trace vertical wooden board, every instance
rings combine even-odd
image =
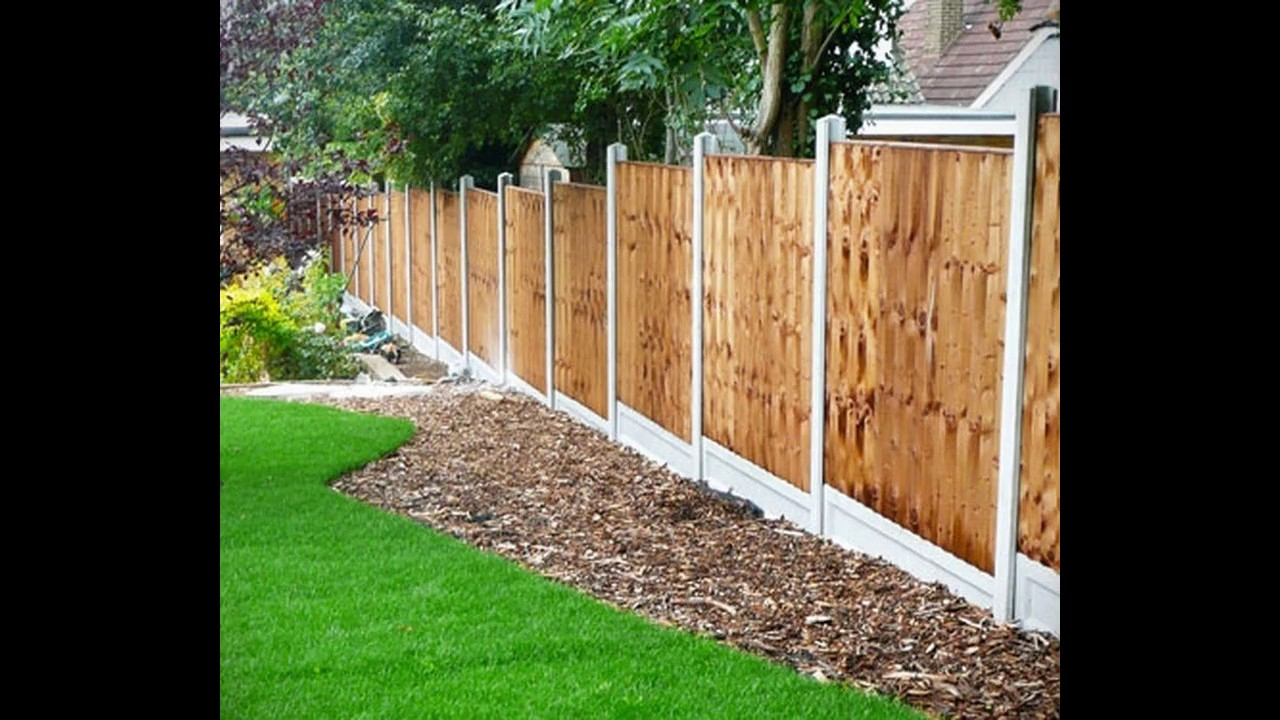
[[[388,227],[391,245],[391,276],[388,312],[403,322],[408,321],[408,297],[406,279],[406,235],[405,192],[402,190],[390,192],[390,211]]]
[[[707,158],[705,211],[704,318],[704,398],[714,398],[703,406],[705,435],[805,491],[809,484],[807,461],[810,305],[812,263],[811,208],[813,161],[733,156],[711,156]]]
[[[542,193],[513,186],[505,188],[507,207],[506,270],[508,285],[508,366],[514,374],[533,387],[546,392],[545,274],[544,255],[544,198]]]
[[[1060,572],[1060,176],[1060,114],[1043,115],[1039,120],[1033,205],[1033,225],[1027,305],[1027,343],[1025,360],[1023,434],[1018,547],[1024,554]]]
[[[437,301],[440,307],[438,317],[440,337],[456,349],[462,352],[461,281],[460,212],[460,197],[458,193],[445,190],[437,190],[437,231],[438,235],[437,260]]]
[[[689,407],[691,368],[690,287],[692,247],[691,169],[625,161],[618,166],[617,230],[618,234],[618,329],[617,364],[618,399],[681,438],[691,441]]]
[[[410,213],[412,284],[413,324],[428,333],[434,332],[431,324],[433,301],[431,279],[431,239],[430,208],[431,196],[429,191],[412,187],[410,191]]]
[[[555,380],[557,389],[603,417],[607,416],[606,223],[607,194],[603,187],[564,183],[554,185],[555,319],[556,325]]]
[[[470,189],[467,194],[468,291],[471,303],[468,314],[470,351],[496,369],[499,365],[498,360],[499,344],[497,256],[497,194],[478,189]]]

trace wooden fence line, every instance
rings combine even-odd
[[[1017,551],[1054,573],[1060,573],[1060,115],[1048,114],[1038,118],[1022,393],[1022,461],[1015,502],[1002,495],[1013,482],[999,479],[1004,338],[1005,312],[1015,154],[1003,149],[873,141],[831,142],[821,185],[809,160],[714,154],[705,156],[703,197],[694,199],[691,168],[625,161],[614,165],[616,205],[616,399],[696,450],[691,428],[693,216],[699,201],[703,218],[702,317],[702,436],[810,498],[818,532],[827,533],[823,496],[811,485],[818,480],[893,524],[990,576],[1011,550],[996,548],[996,527],[1010,527],[996,507],[1017,508]],[[602,419],[614,417],[608,386],[607,188],[557,181],[551,195],[507,185],[502,219],[496,192],[467,188],[465,237],[461,237],[462,194],[437,189],[434,209],[425,189],[349,200],[348,210],[390,212],[373,227],[315,227],[349,277],[348,293],[402,321],[408,310],[419,330],[438,314],[438,338],[477,357],[501,376],[505,370],[539,393],[547,393],[547,301],[544,223],[552,202],[556,391]],[[813,305],[814,214],[825,211],[813,192],[826,189],[825,362],[813,363],[812,321],[824,304]],[[824,431],[810,457],[811,373],[822,368],[824,385],[812,389]],[[501,355],[499,262],[505,276],[506,358]],[[505,257],[498,257],[498,223],[505,227]],[[316,214],[327,219],[332,200],[321,200]],[[435,233],[436,266],[431,268],[432,227]]]
[[[468,187],[467,195],[468,301],[471,305],[468,315],[470,351],[496,370],[499,365],[498,278],[497,236],[497,198],[495,193]]]
[[[689,168],[627,161],[617,164],[618,202],[618,329],[617,366],[618,400],[636,410],[685,441],[690,441],[690,384],[691,376],[690,283],[692,248],[692,174]]]
[[[809,368],[811,269],[811,225],[812,161],[716,155],[707,157],[705,201],[704,404],[704,435],[804,491],[808,489]]]
[[[1021,475],[1018,549],[1031,558],[1060,572],[1060,327],[1060,210],[1059,206],[1060,114],[1053,114],[1040,117],[1036,161],[1033,239],[1027,302],[1027,349],[1025,362],[1022,471]]]
[[[506,189],[507,218],[506,273],[508,288],[508,366],[523,382],[546,393],[545,330],[545,314],[546,300],[543,229],[545,208],[542,193],[509,185]]]
[[[439,305],[439,336],[457,351],[462,352],[462,325],[461,294],[460,197],[458,193],[437,189],[436,193],[437,233],[437,301]]]
[[[431,221],[430,192],[419,188],[410,188],[411,244],[411,294],[413,306],[412,312],[414,325],[428,333],[432,332],[431,324],[432,310],[434,301],[431,283]]]
[[[555,267],[555,384],[557,389],[602,417],[607,416],[606,397],[607,393],[605,248],[606,240],[606,195],[604,187],[558,182],[553,186]]]
[[[828,302],[826,477],[829,484],[905,528],[988,572],[992,572],[997,424],[1004,260],[1007,234],[1007,208],[991,198],[1008,198],[1009,155],[993,153],[964,153],[942,149],[889,147],[861,142],[833,146],[829,223],[830,262]]]

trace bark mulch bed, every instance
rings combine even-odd
[[[994,624],[990,614],[935,584],[924,584],[886,562],[844,549],[804,532],[789,521],[759,519],[754,507],[692,483],[529,397],[468,384],[440,383],[431,394],[410,398],[326,400],[347,409],[412,418],[420,429],[398,452],[334,483],[338,491],[417,520],[621,608],[712,638],[787,665],[822,680],[843,682],[898,697],[927,713],[956,718],[1059,718],[1060,690],[1060,642],[1053,637]]]

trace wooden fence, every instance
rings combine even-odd
[[[426,328],[428,334],[434,332],[432,319],[435,305],[432,281],[432,258],[430,234],[432,213],[431,206],[431,196],[429,192],[418,188],[411,188],[409,192],[410,198],[410,226],[412,231],[409,242],[411,271],[410,302],[412,306],[411,318],[405,318],[410,325]]]
[[[688,168],[622,161],[617,167],[618,317],[617,374],[618,400],[632,407],[684,441],[690,442],[691,315],[692,209],[691,172]]]
[[[439,337],[457,349],[463,349],[461,281],[460,277],[461,267],[460,226],[461,219],[459,194],[444,190],[436,190],[437,236],[437,285],[436,298],[439,305]]]
[[[810,306],[812,289],[811,234],[812,161],[726,155],[708,157],[706,163],[704,288],[704,385],[703,428],[706,436],[802,490],[808,490]]]
[[[993,571],[998,396],[1003,325],[1004,259],[1006,255],[1010,152],[911,147],[859,142],[835,144],[831,152],[828,301],[826,478],[829,484],[905,528],[986,571]]]
[[[466,238],[468,255],[467,266],[469,311],[468,316],[468,343],[470,351],[495,368],[499,366],[499,342],[500,332],[498,296],[497,193],[469,188],[466,194],[467,211]]]
[[[1027,301],[1027,342],[1024,389],[1023,446],[1020,490],[1019,533],[1019,550],[1031,558],[1060,572],[1060,511],[1059,507],[1060,463],[1060,210],[1059,206],[1060,114],[1040,117],[1036,158],[1036,180],[1033,235]]]
[[[553,187],[555,269],[555,386],[602,418],[608,414],[607,408],[606,243],[606,195],[603,187],[558,182]]]
[[[409,234],[403,193],[391,195],[389,224],[359,252],[360,268],[348,291],[367,304],[387,304],[394,321],[411,330],[418,343],[497,382],[510,381],[565,409],[679,471],[746,497],[836,540],[894,558],[922,577],[942,580],[977,602],[1002,604],[1001,583],[1057,588],[1060,567],[1060,115],[1048,114],[1025,127],[1035,129],[1034,150],[855,141],[836,135],[815,161],[708,154],[694,169],[634,162],[615,162],[608,189],[554,181],[548,193],[507,186],[501,195],[467,187],[464,236],[461,194],[436,188],[434,209],[423,189],[409,191]],[[1003,480],[1002,411],[1019,416],[1021,463],[1013,480]],[[330,238],[349,274],[362,238],[340,231]],[[1005,375],[1008,338],[1026,343],[1022,379]],[[1027,315],[1025,332],[1004,317],[1014,292]],[[1024,588],[1011,611],[1041,618]],[[1008,267],[1014,248],[1026,248],[1029,272]],[[554,277],[553,325],[547,326],[547,277]],[[1023,401],[1002,409],[1001,398],[1011,386]],[[703,293],[694,303],[695,271]],[[548,388],[547,355],[555,362]]]
[[[543,193],[512,186],[505,188],[507,206],[506,259],[506,275],[508,287],[508,366],[523,382],[546,394],[546,342],[545,325],[546,299],[544,233],[545,211]]]

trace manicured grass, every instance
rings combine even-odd
[[[711,641],[649,623],[402,518],[353,501],[327,488],[326,481],[394,449],[413,433],[406,421],[344,413],[327,407],[225,397],[220,400],[220,705],[222,718],[758,718],[893,718],[920,717],[897,703],[818,682]]]

